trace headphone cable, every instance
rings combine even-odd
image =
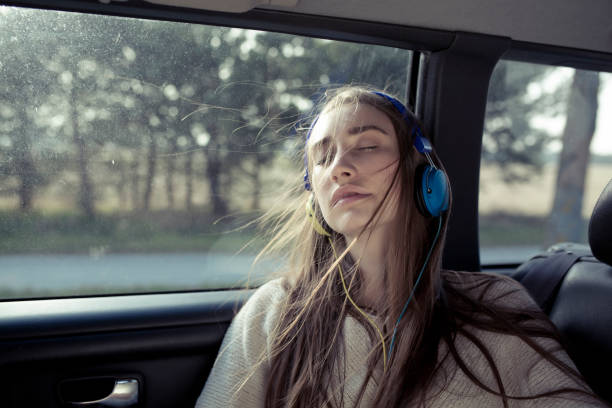
[[[416,289],[419,283],[423,273],[428,263],[440,233],[442,224],[442,216],[438,217],[439,222],[437,231],[427,255],[423,265],[418,275],[414,285],[408,299],[405,304],[401,313],[396,322],[390,344],[388,359],[390,361],[392,354],[394,346],[396,336],[399,324],[403,317],[412,299]]]

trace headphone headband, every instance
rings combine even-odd
[[[393,104],[396,109],[403,117],[405,122],[410,126],[414,124],[414,120],[406,107],[400,101],[393,97],[387,94],[377,91],[372,92],[384,98]],[[431,144],[428,139],[423,136],[419,127],[415,125],[415,129],[414,131],[415,135],[414,144],[415,148],[422,154],[429,153],[433,150]]]

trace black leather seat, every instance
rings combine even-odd
[[[592,254],[583,251],[577,254],[567,244],[560,249],[566,253],[560,255],[546,256],[531,260],[518,269],[514,277],[523,283],[548,314],[566,340],[569,354],[594,391],[608,401],[612,402],[612,313],[612,179],[602,193],[593,211],[589,226],[589,242]],[[540,273],[538,280],[541,294],[542,275],[547,273],[554,278],[556,271],[551,271],[559,262],[560,257],[574,257],[574,261],[566,264],[567,273],[558,275],[558,285],[553,278],[551,284],[555,286],[550,292],[547,300],[538,299],[536,295],[537,289],[526,280],[525,266],[531,262],[528,273],[533,277]]]

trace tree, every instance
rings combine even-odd
[[[565,241],[579,242],[583,240],[584,222],[582,215],[582,207],[587,168],[589,160],[591,142],[595,129],[598,107],[599,74],[597,72],[576,70],[573,78],[567,103],[567,117],[562,136],[563,145],[559,160],[555,189],[555,193],[549,221],[548,239],[549,243]]]
[[[47,58],[40,57],[40,61],[45,65],[47,71],[45,76],[53,79],[54,85],[48,92],[46,104],[47,109],[52,115],[63,118],[62,137],[71,141],[71,148],[68,152],[72,159],[68,163],[74,166],[78,177],[78,196],[77,203],[83,215],[90,220],[95,217],[96,180],[98,163],[92,163],[92,158],[102,150],[112,136],[110,120],[111,116],[106,107],[113,84],[111,80],[114,75],[97,56],[107,51],[107,42],[104,33],[113,32],[114,19],[99,19],[95,16],[57,13],[49,16],[45,15],[45,20],[49,25],[48,31],[45,35],[63,39],[61,43],[56,46]],[[55,146],[65,147],[58,141]]]
[[[540,82],[555,69],[547,66],[506,61],[501,60],[495,70],[490,81],[483,140],[483,161],[497,166],[502,170],[504,181],[509,182],[525,181],[542,170],[545,149],[553,138],[549,132],[532,126],[533,117],[542,116],[551,117],[561,113],[564,106],[565,95],[561,86],[558,91],[546,92],[541,89]]]
[[[381,47],[369,52],[359,45],[245,30],[137,20],[128,21],[112,17],[64,14],[45,16],[46,31],[38,35],[44,38],[62,38],[61,44],[40,42],[48,53],[35,50],[31,54],[43,72],[36,75],[50,82],[40,102],[44,112],[34,123],[54,139],[52,145],[56,156],[62,157],[66,174],[78,176],[78,206],[89,219],[95,215],[96,199],[109,192],[116,194],[122,209],[130,196],[133,209],[149,210],[155,200],[155,180],[160,177],[158,169],[160,162],[165,164],[164,184],[167,204],[172,207],[177,200],[174,183],[182,177],[185,183],[185,208],[192,210],[195,196],[206,186],[210,203],[210,213],[222,217],[234,206],[245,210],[244,200],[233,200],[233,191],[246,185],[252,193],[251,208],[258,210],[260,193],[265,187],[262,177],[264,169],[280,154],[294,154],[297,143],[286,143],[297,135],[292,128],[312,107],[313,93],[328,84],[368,82],[400,94],[404,86],[407,58],[398,58],[404,51]]]
[[[19,199],[19,208],[23,211],[29,211],[32,207],[35,193],[38,188],[48,184],[49,178],[38,168],[47,161],[50,165],[44,170],[50,170],[58,165],[49,152],[49,147],[44,143],[45,131],[39,124],[39,109],[51,84],[45,73],[45,67],[40,60],[49,55],[50,50],[55,46],[56,40],[47,36],[48,25],[42,21],[37,31],[29,30],[29,23],[26,19],[29,15],[27,10],[7,9],[0,13],[0,24],[3,28],[0,37],[0,44],[4,57],[0,64],[0,76],[4,79],[0,84],[0,148],[0,177],[6,179],[15,176],[18,185],[16,189]],[[30,42],[45,44],[39,53],[22,46]]]

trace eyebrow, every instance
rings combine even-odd
[[[388,132],[378,126],[373,124],[368,124],[370,125],[358,126],[348,129],[348,134],[352,136],[353,135],[357,135],[365,132],[371,130],[375,130],[383,134],[388,135]],[[323,138],[312,145],[311,150],[312,152],[316,152],[317,150],[322,148],[329,143],[331,137],[328,135]]]
[[[388,132],[378,126],[373,124],[372,124],[367,125],[354,127],[349,129],[348,132],[350,135],[354,135],[358,134],[363,133],[370,130],[375,130],[380,132],[388,136]]]

